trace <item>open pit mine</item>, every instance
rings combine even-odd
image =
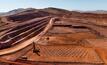
[[[21,11],[15,10],[9,12],[3,15],[0,15],[0,65],[107,65],[107,14],[103,14],[84,12],[69,11],[61,9],[55,8],[36,9],[32,8],[28,8]],[[16,13],[11,13],[14,12]]]

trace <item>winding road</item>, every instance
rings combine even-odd
[[[7,54],[5,55],[9,54],[14,53],[21,50],[22,49],[23,49],[32,44],[32,42],[36,42],[49,30],[52,26],[54,22],[55,18],[47,18],[51,20],[49,21],[47,20],[48,21],[43,22],[44,19],[39,21],[42,21],[41,23],[39,22],[38,26],[37,24],[36,26],[37,22],[36,24],[31,24],[33,25],[28,26],[29,29],[27,29],[27,32],[23,31],[23,30],[22,26],[21,28],[18,29],[20,30],[15,30],[15,28],[10,30],[11,32],[8,33],[3,36],[2,37],[0,40],[1,41],[3,42],[0,42],[1,46],[1,48],[8,47],[8,45],[6,46],[1,44],[6,44],[13,45],[11,47],[3,49],[0,50],[0,55],[4,55]],[[13,34],[14,34],[13,36],[9,36],[11,37],[9,38],[8,39],[9,35]],[[16,35],[13,33],[17,33],[19,35],[14,36]],[[27,27],[25,28],[23,29],[25,30]],[[39,26],[36,28],[34,27]],[[2,39],[4,38],[7,40]],[[30,39],[27,38],[31,37],[30,38]],[[31,28],[29,28],[30,26]],[[39,30],[39,34],[38,32]],[[46,20],[46,17],[45,19]],[[27,41],[24,41],[25,40]]]

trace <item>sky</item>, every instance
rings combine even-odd
[[[14,9],[21,8],[31,8],[29,7],[34,8],[38,8],[36,9],[42,8],[53,7],[65,9],[70,10],[80,10],[84,11],[91,10],[107,10],[107,0],[0,0],[0,12],[6,12]]]

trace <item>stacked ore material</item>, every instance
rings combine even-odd
[[[43,31],[47,24],[48,24],[50,17],[45,17],[41,18],[36,18],[20,23],[15,24],[17,25],[9,26],[11,27],[7,30],[9,31],[7,31],[3,34],[0,36],[0,49],[2,49],[10,47],[20,43],[29,39],[37,35],[38,34],[42,31]]]

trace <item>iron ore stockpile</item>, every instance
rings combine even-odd
[[[14,10],[7,13],[9,14],[1,15],[0,18],[0,65],[107,65],[107,14],[103,14],[84,12],[69,11],[61,9],[56,8],[52,8],[38,9],[29,8],[22,11],[16,10]],[[14,12],[16,13],[11,13]]]

